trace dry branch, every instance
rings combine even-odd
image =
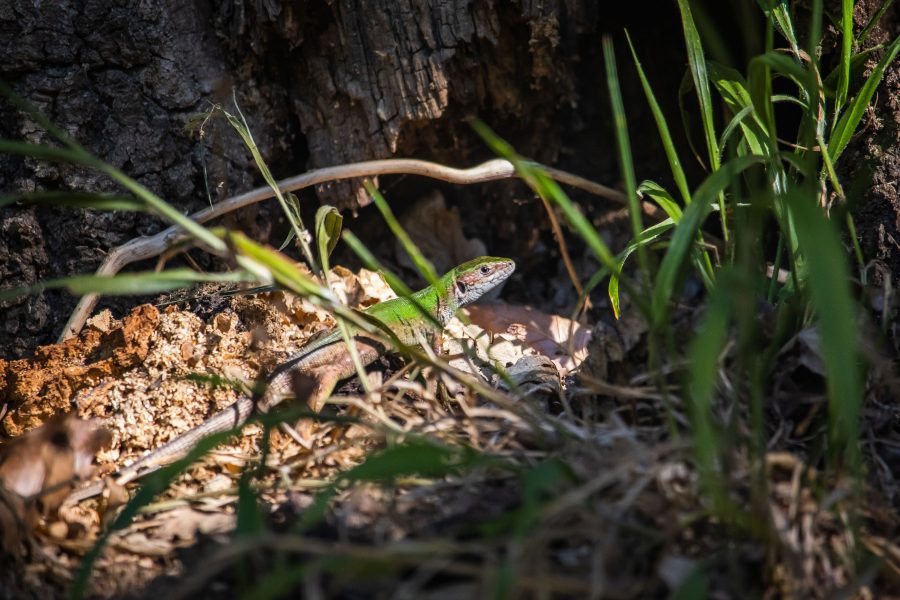
[[[316,169],[278,182],[278,187],[283,193],[295,191],[330,181],[393,174],[417,175],[457,184],[471,184],[517,177],[512,163],[502,159],[495,159],[467,169],[457,169],[436,163],[414,159],[384,159]],[[125,265],[160,255],[175,244],[184,234],[180,227],[172,226],[152,236],[136,238],[110,251],[95,275],[116,275]],[[275,192],[268,185],[225,200],[191,215],[196,222],[203,223],[227,213],[273,197]],[[560,182],[625,205],[627,200],[621,192],[578,176],[555,169],[543,167],[550,177]],[[98,301],[99,294],[87,294],[81,298],[65,326],[60,337],[61,342],[78,334]],[[644,202],[644,211],[656,216],[658,210],[654,205]]]

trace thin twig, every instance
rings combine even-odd
[[[432,162],[414,159],[384,159],[316,169],[278,182],[278,188],[283,192],[295,191],[330,181],[393,174],[412,174],[457,184],[471,184],[517,177],[512,163],[502,159],[495,159],[467,169],[458,169]],[[95,275],[112,276],[128,264],[160,255],[184,235],[180,227],[172,226],[152,236],[137,238],[111,250]],[[271,187],[264,186],[225,200],[195,213],[191,217],[196,223],[203,223],[230,212],[273,197],[275,193]],[[572,174],[542,166],[552,178],[560,182],[622,204],[627,201],[623,194],[613,189]],[[99,294],[87,294],[81,298],[65,326],[59,340],[63,341],[79,333],[99,298]],[[656,208],[645,203],[645,210]]]

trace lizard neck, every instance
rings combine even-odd
[[[422,290],[415,295],[417,301],[436,318],[442,327],[446,325],[455,315],[459,305],[452,291],[452,284],[448,285],[443,278],[438,281],[438,286],[431,286]]]

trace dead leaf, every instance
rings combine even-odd
[[[110,433],[99,426],[99,420],[83,420],[71,413],[54,417],[41,426],[0,446],[0,483],[8,490],[28,499],[52,488],[59,488],[41,496],[40,502],[45,512],[55,510],[77,481],[91,476],[93,458],[101,448],[108,445],[111,439]]]
[[[209,535],[219,533],[226,533],[234,529],[237,516],[220,511],[212,512],[204,512],[188,507],[180,507],[161,515],[156,519],[161,523],[154,538],[160,538],[164,540],[179,541],[190,541],[196,538],[198,534]]]
[[[381,273],[364,269],[360,269],[358,276],[359,282],[367,297],[366,306],[395,298],[397,296],[387,283]]]
[[[564,377],[579,367],[588,355],[588,346],[591,339],[591,332],[589,328],[573,320],[557,315],[548,314],[527,306],[516,306],[497,302],[470,306],[468,310],[470,321],[488,331],[509,333],[539,354],[549,357],[557,367],[561,376]]]
[[[39,513],[45,516],[55,514],[63,500],[79,481],[91,476],[93,459],[100,448],[109,444],[111,437],[108,431],[100,427],[98,420],[83,420],[71,413],[54,417],[41,426],[0,446],[0,486],[5,491],[0,498],[0,523],[5,531],[3,542],[7,550],[21,539],[19,533],[24,525],[29,530],[37,523]]]
[[[419,199],[400,219],[401,224],[421,251],[433,264],[438,273],[445,273],[454,267],[466,261],[486,254],[486,247],[480,239],[467,239],[464,234],[459,213],[455,208],[447,209],[442,192],[435,190]],[[414,271],[415,266],[398,240],[395,244],[395,253],[398,263]]]
[[[396,297],[381,275],[374,272],[362,269],[358,275],[343,267],[337,265],[328,274],[329,283],[341,302],[350,306],[364,308],[385,300]]]

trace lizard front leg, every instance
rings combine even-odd
[[[315,412],[319,412],[340,381],[357,374],[351,354],[343,343],[333,346],[337,350],[328,358],[331,359],[303,372],[309,375],[315,379],[316,383],[312,393],[307,400],[308,407]],[[354,338],[354,343],[360,362],[364,366],[369,365],[385,352],[385,346],[374,339],[358,336]]]

